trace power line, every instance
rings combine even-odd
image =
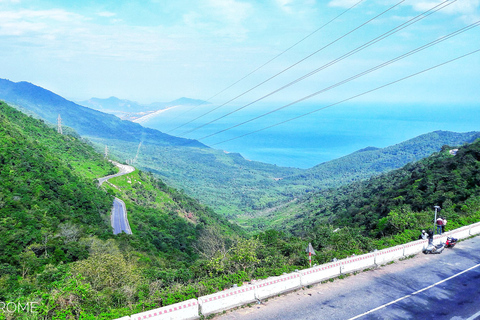
[[[446,7],[457,1],[458,0],[451,1],[447,0],[424,12],[396,27],[388,31],[364,44],[354,49],[322,66],[283,86],[251,102],[228,113],[206,123],[182,133],[182,135],[190,133],[224,118],[245,108],[268,97],[297,83],[329,67],[349,57],[354,54],[359,52],[384,39],[413,24]]]
[[[416,76],[432,70],[450,63],[461,59],[473,54],[480,52],[480,49],[477,49],[468,53],[440,64],[434,66],[394,81],[370,90],[364,92],[353,96],[343,100],[315,110],[309,112],[286,120],[280,122],[266,127],[240,135],[236,137],[225,140],[210,145],[213,146],[234,140],[274,127],[309,115],[320,111],[340,104],[357,98],[381,89]],[[309,98],[309,96],[294,102],[297,103],[303,101]]]
[[[349,35],[357,30],[381,16],[386,13],[398,6],[407,0],[402,0],[391,7],[365,22],[333,41],[314,52],[293,64],[279,72],[274,75],[235,97],[211,110],[183,124],[175,128],[173,131],[178,129],[203,117],[208,114],[222,107],[255,89],[273,79],[287,71],[316,54],[325,49]],[[182,135],[192,132],[192,130],[182,133]],[[196,130],[206,125],[206,124],[194,129]]]
[[[294,102],[288,104],[255,117],[240,123],[221,130],[216,132],[197,139],[195,140],[202,140],[210,137],[227,131],[245,124],[266,116],[279,111],[295,104],[302,101],[318,95],[340,86],[361,77],[398,61],[419,52],[451,38],[476,27],[480,25],[480,21],[476,22],[435,40],[388,61],[378,65],[372,68],[362,72],[356,75],[341,81],[335,84],[318,91],[308,96]]]
[[[208,101],[216,97],[234,86],[275,60],[293,48],[312,36],[345,14],[349,11],[357,6],[366,0],[360,0],[342,12],[338,15],[327,22],[309,34],[286,49],[269,60],[258,67],[241,78],[219,92],[209,98],[205,101],[189,109],[175,117],[170,120],[172,121],[185,114],[204,104]],[[175,128],[171,130],[165,133],[170,133],[182,127],[191,122],[189,122]],[[191,121],[195,121],[195,119]]]

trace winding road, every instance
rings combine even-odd
[[[257,319],[272,320],[343,319],[347,320],[386,319],[395,319],[476,320],[480,319],[480,236],[457,243],[453,249],[445,249],[441,255],[425,255],[421,253],[412,258],[397,262],[339,280],[320,284],[282,296],[269,299],[253,306],[239,309],[214,318],[226,320],[250,320]]]
[[[111,223],[114,235],[124,232],[128,234],[132,234],[127,217],[127,213],[125,204],[120,198],[115,198],[113,204],[111,216]],[[98,179],[100,186],[109,179],[130,173],[136,170],[134,167],[128,165],[124,165],[114,161],[110,161],[121,170],[117,174],[111,175],[104,177]]]

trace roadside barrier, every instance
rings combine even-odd
[[[200,306],[200,310],[203,315],[207,315],[225,310],[230,309],[234,307],[246,304],[256,301],[255,292],[256,285],[244,285],[244,286],[233,288],[198,298],[198,301]]]
[[[466,238],[470,236],[470,226],[466,226],[448,232],[449,235],[453,237],[458,239],[462,239]]]
[[[408,256],[420,253],[421,252],[425,249],[428,244],[428,240],[419,240],[411,242],[410,242],[404,245],[404,251],[403,255],[406,256]]]
[[[301,285],[306,286],[311,284],[318,283],[324,280],[336,277],[340,275],[340,262],[333,262],[329,263],[302,270],[300,271],[301,277]]]
[[[340,261],[341,266],[340,271],[342,274],[349,273],[354,271],[361,270],[372,267],[375,265],[375,253],[368,253],[370,254],[366,254],[345,259],[341,260]]]
[[[301,273],[297,272],[292,273],[276,277],[271,277],[267,279],[259,281],[255,283],[255,297],[260,300],[276,295],[296,289],[301,288]]]
[[[398,259],[403,257],[404,255],[404,249],[403,245],[399,245],[394,247],[381,250],[375,252],[375,264],[377,265],[381,265]]]
[[[164,320],[168,319],[187,320],[200,318],[200,314],[205,316],[238,306],[250,303],[316,283],[337,277],[343,274],[383,264],[421,252],[428,244],[428,240],[419,240],[393,247],[358,256],[356,256],[291,273],[258,281],[253,284],[230,289],[194,299],[133,315],[120,318],[115,320]],[[444,242],[448,236],[463,239],[476,234],[480,234],[480,223],[476,223],[469,226],[459,228],[434,237],[434,243]]]
[[[195,299],[191,299],[186,301],[167,306],[160,308],[132,315],[129,319],[134,320],[142,320],[146,319],[153,320],[164,320],[179,319],[183,320],[198,319],[199,317],[199,312],[198,301]]]
[[[476,223],[476,224],[471,225],[470,231],[470,235],[475,235],[480,233],[480,223]]]

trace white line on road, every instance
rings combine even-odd
[[[480,316],[480,311],[478,312],[474,315],[470,317],[467,319],[465,320],[473,320],[478,319],[476,318]]]
[[[352,320],[357,319],[371,313],[396,303],[400,301],[413,296],[427,290],[445,282],[471,270],[480,266],[480,264],[471,267],[465,270],[450,277],[440,281],[422,289],[395,300],[383,305],[366,312],[362,314],[356,316],[349,319],[347,320]],[[480,311],[479,313],[478,313],[466,320],[473,320],[477,316],[480,314]]]

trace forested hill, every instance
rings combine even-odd
[[[196,147],[206,148],[206,146],[196,140],[184,139],[168,135],[156,130],[145,128],[138,124],[128,121],[124,121],[113,115],[104,113],[78,105],[48,90],[27,82],[20,82],[16,83],[5,79],[0,79],[0,99],[19,106],[25,110],[51,123],[57,123],[57,118],[60,113],[63,125],[73,128],[81,135],[92,135],[100,138],[111,139],[117,139],[135,142],[145,141],[160,146],[168,146],[185,145]]]
[[[466,143],[471,143],[480,137],[480,132],[474,132],[460,133],[445,131],[436,131],[431,133],[425,134],[419,136],[389,147],[381,148],[368,147],[343,157],[326,162],[306,170],[299,174],[287,177],[280,182],[283,184],[298,184],[304,181],[313,181],[316,188],[322,188],[335,187],[352,182],[360,180],[401,167],[407,164],[424,158],[429,156],[433,153],[439,151],[443,145],[457,146]]]
[[[441,215],[447,218],[450,227],[480,220],[480,139],[473,143],[460,147],[455,156],[449,152],[453,147],[444,146],[440,152],[420,161],[406,165],[402,168],[383,175],[336,189],[332,189],[311,195],[307,198],[284,209],[283,214],[290,214],[289,224],[293,233],[306,235],[322,225],[356,228],[360,234],[378,238],[401,234],[406,235],[408,240],[422,229],[433,227],[433,206],[438,205],[442,208]]]
[[[96,178],[113,173],[116,169],[90,146],[76,136],[58,134],[55,129],[0,102],[0,301],[39,301],[39,318],[78,318],[81,314],[89,319],[111,319],[130,312],[136,306],[165,304],[185,297],[170,288],[178,281],[192,282],[198,276],[190,269],[194,265],[202,272],[200,256],[206,250],[200,239],[203,233],[213,233],[217,242],[227,241],[231,242],[242,234],[240,230],[215,214],[212,210],[147,174],[136,171],[128,183],[108,186],[106,190],[98,188]],[[114,194],[124,197],[134,235],[113,235],[109,220]],[[208,290],[219,290],[214,285]]]

